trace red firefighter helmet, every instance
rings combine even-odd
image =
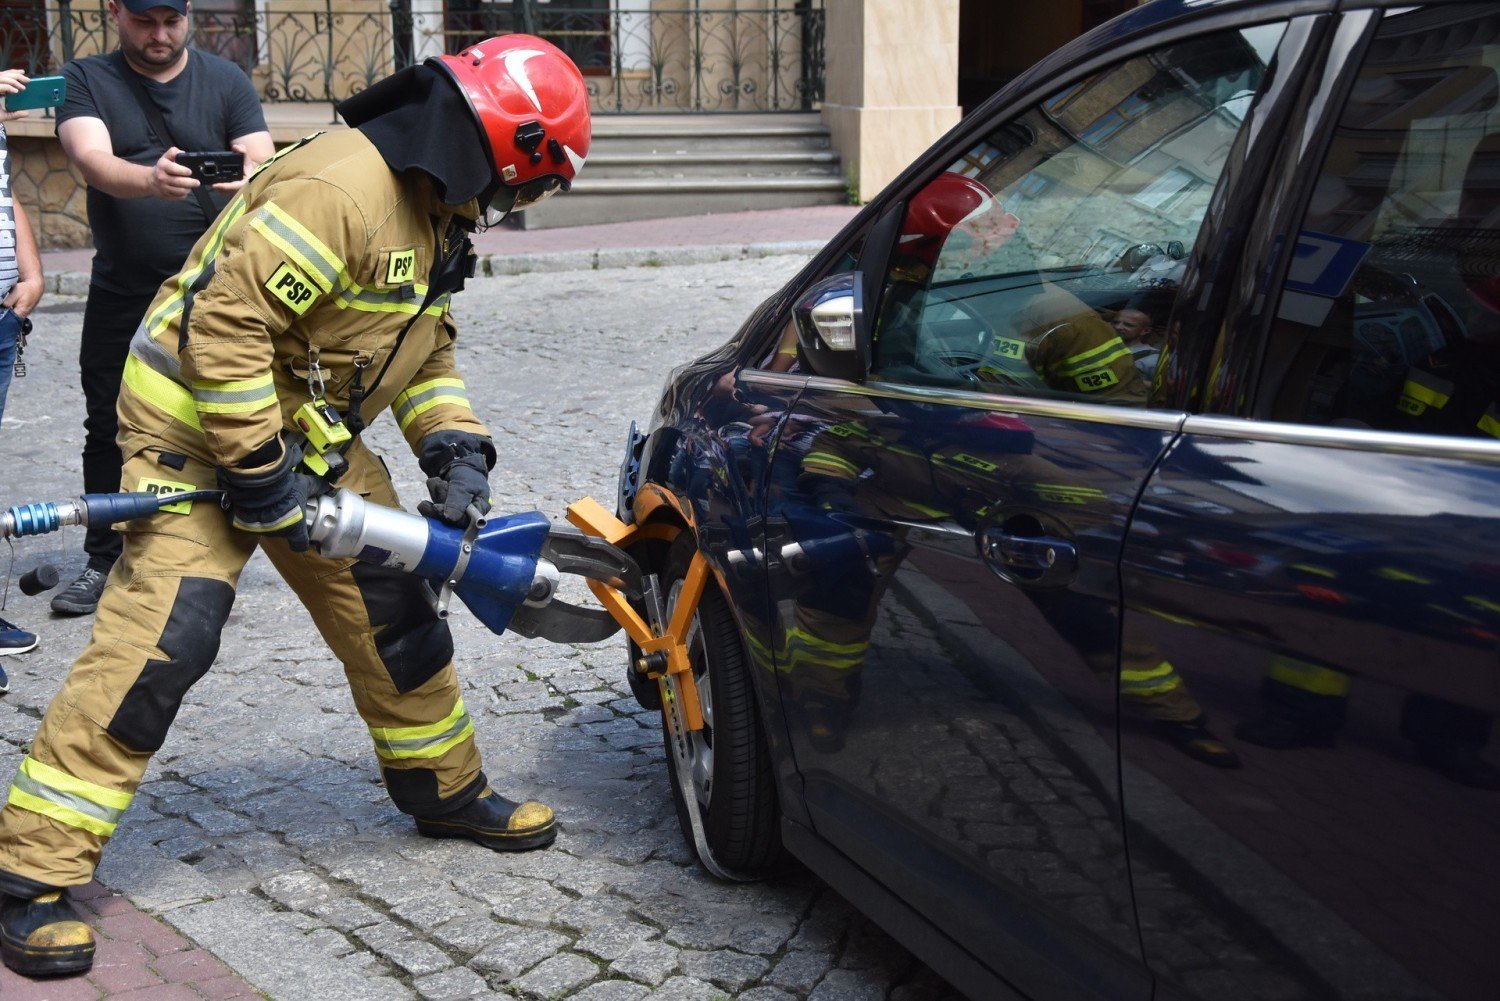
[[[448,73],[464,94],[487,139],[491,164],[502,186],[490,205],[504,211],[524,209],[559,190],[567,190],[584,163],[590,148],[591,122],[587,89],[583,76],[572,60],[553,44],[533,35],[513,34],[486,39],[457,53],[428,59],[428,63]]]
[[[955,226],[983,215],[995,206],[994,198],[985,186],[969,177],[950,171],[945,171],[934,178],[910,200],[900,239],[899,252],[919,258],[930,266],[934,264],[949,234]]]

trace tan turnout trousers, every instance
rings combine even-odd
[[[197,502],[185,513],[164,512],[122,525],[125,547],[102,595],[91,639],[48,710],[0,814],[0,890],[7,875],[58,887],[86,883],[190,686],[209,670],[242,568],[258,543],[310,613],[326,642],[342,663],[357,708],[371,735],[389,792],[399,808],[408,813],[439,814],[467,803],[485,787],[472,727],[460,698],[447,626],[430,611],[415,578],[355,562],[292,552],[281,538],[262,538],[232,528],[227,514],[212,503]],[[194,489],[216,486],[213,467],[153,446],[138,450],[124,462],[122,490],[149,489],[153,482]],[[385,506],[399,505],[388,475],[373,454],[357,443],[349,455],[351,469],[340,483]]]

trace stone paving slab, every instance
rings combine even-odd
[[[950,988],[819,881],[800,870],[769,883],[725,886],[705,875],[685,848],[671,804],[658,719],[628,698],[621,642],[572,647],[491,634],[463,611],[452,619],[458,668],[490,781],[509,796],[540,796],[559,811],[561,835],[548,850],[517,855],[494,854],[467,843],[423,840],[385,798],[371,749],[338,667],[268,563],[258,556],[246,568],[216,666],[191,692],[123,822],[99,875],[193,947],[210,954],[271,999],[514,997],[800,999],[877,996],[916,1001],[954,997]],[[461,333],[457,350],[476,410],[490,423],[501,459],[492,479],[496,509],[561,515],[567,503],[590,494],[610,505],[628,421],[644,420],[670,368],[722,344],[759,302],[797,272],[806,256],[779,256],[687,265],[552,272],[478,279],[454,300]],[[82,410],[75,374],[82,300],[53,296],[44,301],[27,355],[30,373],[12,386],[0,442],[9,470],[0,504],[76,496]],[[6,661],[13,689],[0,700],[0,781],[12,774],[41,714],[88,636],[89,621],[48,617],[45,596],[21,597],[12,587],[5,616],[41,633],[38,650]],[[422,495],[421,473],[388,418],[366,433],[409,505]],[[82,567],[81,532],[67,531],[17,545],[16,573],[50,560],[67,580]],[[48,987],[83,993],[45,996],[100,997],[86,979]],[[162,976],[151,997],[188,996]]]

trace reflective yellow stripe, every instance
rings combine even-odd
[[[176,287],[172,294],[155,310],[145,322],[146,329],[154,335],[164,328],[176,314],[181,312],[187,295],[202,274],[208,263],[216,258],[229,227],[244,214],[247,205],[242,192],[236,194],[220,215],[213,229],[212,234],[201,255],[176,276]]]
[[[1331,579],[1337,579],[1337,574],[1333,570],[1316,565],[1305,563],[1296,563],[1291,565],[1291,569],[1298,570],[1307,573]]]
[[[1272,680],[1309,693],[1341,697],[1347,695],[1351,687],[1350,677],[1342,672],[1284,656],[1275,656],[1272,660],[1268,676]]]
[[[199,432],[203,430],[192,395],[186,388],[151,368],[132,353],[126,358],[122,382],[141,399]]]
[[[1393,581],[1429,585],[1433,583],[1432,579],[1394,567],[1382,567],[1375,572],[1376,576]]]
[[[1419,416],[1430,407],[1441,409],[1449,402],[1453,384],[1421,370],[1412,370],[1402,386],[1402,393],[1397,404],[1398,409],[1412,416]]]
[[[949,515],[947,510],[930,506],[908,499],[904,499],[900,502],[909,508],[925,516],[936,519],[946,518]]]
[[[858,476],[861,468],[852,463],[831,453],[818,451],[806,453],[803,460],[803,471],[838,476],[844,478],[854,478]]]
[[[341,309],[355,309],[361,311],[415,314],[428,293],[427,285],[417,284],[390,291],[376,291],[368,290],[346,278],[347,287],[340,291],[333,301]],[[423,311],[425,315],[440,315],[446,310],[450,296],[445,293]]]
[[[201,414],[206,413],[232,414],[253,412],[277,405],[278,401],[272,376],[269,372],[263,376],[248,380],[222,381],[194,380],[192,384],[192,393],[197,411]]]
[[[1073,375],[1088,370],[1101,368],[1122,357],[1129,357],[1130,353],[1128,348],[1120,338],[1116,337],[1096,347],[1064,359],[1054,367],[1054,372],[1059,375]]]
[[[472,723],[460,697],[451,713],[439,722],[423,726],[402,728],[369,727],[378,756],[391,760],[436,758],[473,735]]]
[[[421,414],[437,406],[445,404],[459,406],[465,409],[471,409],[465,384],[459,378],[440,378],[411,386],[398,395],[392,403],[392,410],[397,419],[399,427],[403,432]]]
[[[1152,668],[1143,670],[1121,669],[1121,691],[1127,694],[1136,695],[1157,694],[1172,690],[1182,685],[1182,680],[1170,662],[1164,661]]]
[[[274,522],[251,522],[243,520],[238,514],[232,518],[232,525],[242,530],[260,534],[273,533],[289,527],[303,520],[305,516],[304,512],[299,508],[295,508]]]
[[[1492,612],[1500,612],[1500,604],[1493,600],[1482,596],[1474,595],[1470,595],[1463,598],[1466,602],[1478,608]]]
[[[1476,426],[1480,431],[1493,437],[1500,438],[1500,413],[1493,405],[1478,421]]]
[[[9,804],[104,837],[112,836],[120,818],[133,798],[131,794],[110,789],[87,782],[27,756],[22,762],[9,793]]]
[[[273,202],[268,201],[260,209],[250,223],[253,228],[284,253],[326,294],[347,283],[347,270],[344,262],[310,231]]]

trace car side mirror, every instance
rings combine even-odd
[[[818,375],[852,381],[862,381],[868,373],[870,361],[870,337],[864,309],[863,277],[856,273],[844,273],[823,279],[806,292],[794,309],[797,326],[799,347],[805,364]]]

